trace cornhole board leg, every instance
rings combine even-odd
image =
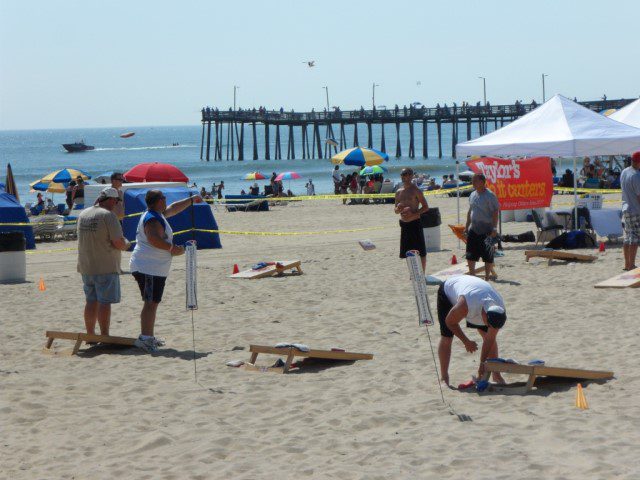
[[[284,368],[283,369],[283,373],[287,373],[289,370],[292,362],[295,356],[294,350],[295,349],[291,348],[287,357]]]
[[[71,355],[77,354],[83,342],[91,342],[130,346],[134,346],[136,338],[98,335],[94,335],[83,333],[70,332],[52,331],[46,331],[46,337],[47,339],[44,350],[51,353],[51,348],[55,339],[75,340],[75,343]]]

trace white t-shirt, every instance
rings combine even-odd
[[[173,234],[171,227],[165,217],[160,213],[156,212],[146,211],[142,215],[137,228],[136,235],[136,244],[131,256],[130,263],[130,268],[131,272],[138,272],[154,276],[167,277],[169,273],[172,259],[171,253],[167,250],[156,248],[147,239],[144,229],[145,224],[152,219],[158,220],[165,228],[164,240],[170,243],[172,242]]]
[[[464,297],[466,301],[468,309],[467,320],[470,324],[481,326],[485,325],[482,319],[482,310],[487,310],[490,306],[495,305],[505,308],[503,299],[497,291],[487,282],[477,277],[468,275],[459,275],[448,278],[444,284],[444,293],[452,304],[456,304],[460,296]]]
[[[334,169],[332,176],[333,178],[334,183],[340,183],[341,181],[341,175],[339,171]]]

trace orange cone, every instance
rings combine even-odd
[[[582,386],[579,382],[577,385],[576,399],[575,402],[575,406],[580,409],[584,410],[589,408]]]
[[[239,273],[239,269],[238,264],[234,264],[233,270],[233,274],[235,274]]]
[[[605,248],[605,244],[602,240],[599,245],[599,252],[601,252],[601,253],[606,251]]]
[[[451,259],[451,264],[454,265],[458,264],[458,261],[456,255],[454,254]]]
[[[38,290],[41,291],[46,291],[46,288],[45,283],[42,277],[41,276],[39,282],[38,286]]]

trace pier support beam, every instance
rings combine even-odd
[[[265,160],[270,160],[270,147],[269,128],[269,124],[265,123],[264,126],[265,136],[264,134],[265,148]]]
[[[288,146],[287,159],[295,159],[294,133],[293,126],[294,125],[289,125]]]
[[[252,121],[252,126],[253,146],[253,160],[257,160],[258,158],[257,140],[256,135],[256,123]]]
[[[471,139],[471,117],[467,116],[466,120],[467,134],[467,141]]]
[[[437,130],[438,148],[438,158],[442,158],[442,149],[441,124],[441,120],[437,118],[436,123]]]
[[[409,142],[409,157],[413,159],[414,157],[415,159],[414,142],[414,124],[411,120],[408,125],[409,125],[409,137],[410,135]]]
[[[385,130],[384,128],[385,124],[383,123],[380,124],[381,128],[381,143],[380,150],[384,153],[386,153],[385,134]]]
[[[281,154],[280,133],[280,128],[279,124],[276,124],[276,132],[275,143],[276,141],[275,148],[275,157],[276,161],[281,159]]]
[[[211,122],[210,120],[207,124],[207,137],[206,156],[206,160],[209,161],[210,159],[210,153],[211,133]]]
[[[346,147],[346,136],[344,127],[344,123],[340,123],[340,133],[339,146],[340,150],[344,150]]]
[[[359,146],[358,135],[358,125],[356,122],[354,125],[354,132],[353,147],[355,147]]]
[[[319,131],[319,127],[318,123],[314,123],[314,134],[316,141],[318,159],[322,158],[322,150],[321,139]]]
[[[200,154],[200,160],[203,160],[204,139],[205,135],[205,123],[203,120],[202,125],[201,143]]]
[[[456,159],[456,146],[458,142],[458,124],[457,119],[458,118],[454,117],[452,125],[452,157]]]
[[[215,130],[214,157],[214,161],[220,161],[222,157],[221,153],[220,130],[220,124],[217,120],[215,123]]]
[[[396,121],[396,158],[398,158],[402,155],[401,151],[400,132],[400,123]]]
[[[368,139],[367,146],[369,149],[373,148],[372,133],[372,124],[371,122],[367,122]]]
[[[422,143],[423,155],[422,153],[423,158],[428,158],[428,133],[427,124],[428,126],[427,120],[423,120],[422,125],[423,145]]]
[[[240,136],[238,140],[238,160],[243,162],[244,158],[244,123],[243,121],[240,125]]]

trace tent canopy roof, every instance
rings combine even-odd
[[[617,121],[640,129],[640,99],[638,99],[608,116],[608,117]]]
[[[610,155],[627,154],[640,149],[640,129],[625,125],[592,111],[561,95],[557,95],[534,110],[506,126],[479,138],[458,144],[455,151],[460,155],[490,155],[507,156],[512,155],[531,156],[542,155],[556,157],[570,157],[594,155]]]

